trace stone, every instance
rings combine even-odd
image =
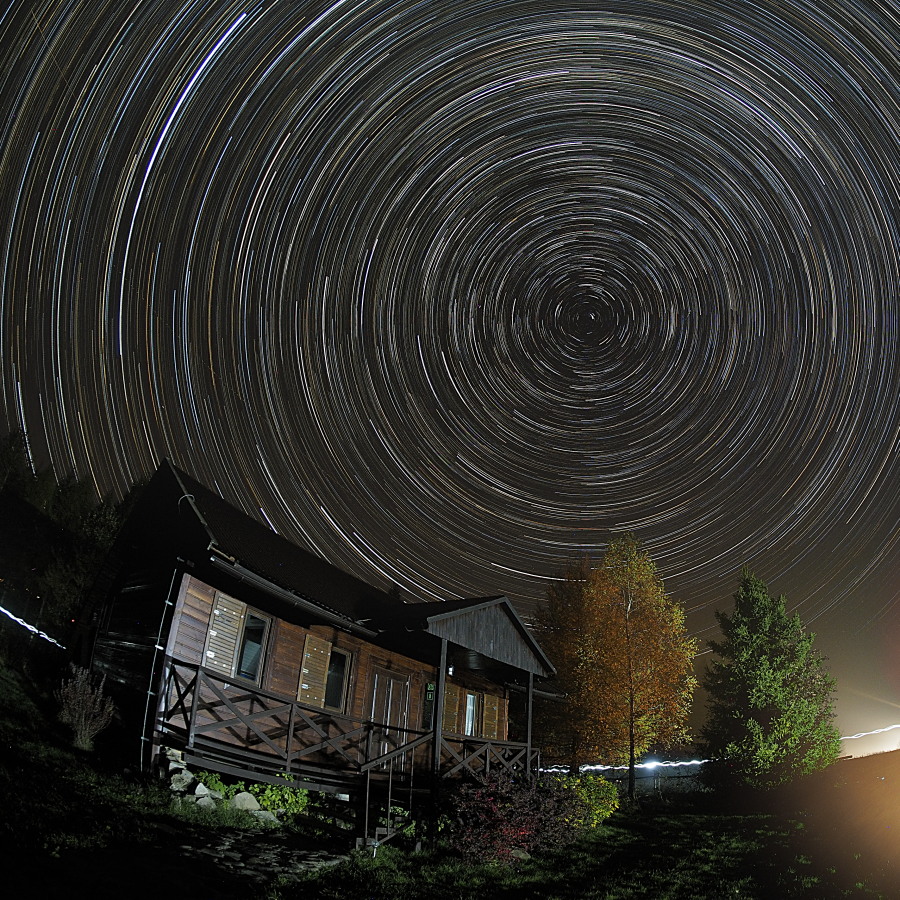
[[[193,784],[195,780],[192,774],[184,769],[176,772],[171,776],[170,783],[171,790],[177,792],[184,792]]]
[[[211,793],[209,788],[203,783],[198,781],[194,787],[193,795],[199,798],[208,796]]]
[[[217,805],[214,799],[207,794],[196,799],[196,805],[198,808],[209,809],[214,809]]]
[[[519,848],[513,848],[510,852],[510,856],[515,859],[524,861],[532,858],[529,853],[523,849]]]
[[[239,792],[230,800],[230,806],[234,808],[251,811],[260,810],[259,804],[255,797],[248,792]]]
[[[251,810],[251,814],[258,819],[267,822],[278,823],[279,821],[276,815],[270,811],[266,810],[259,809],[255,810]]]

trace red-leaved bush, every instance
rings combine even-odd
[[[523,851],[528,854],[550,847],[564,845],[578,836],[574,823],[584,820],[584,801],[559,778],[524,779],[497,772],[480,781],[464,781],[454,786],[445,796],[444,817],[444,832],[451,846],[462,855],[474,859],[508,862],[516,857],[515,851]]]

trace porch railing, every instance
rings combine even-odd
[[[155,741],[181,747],[193,753],[233,767],[271,774],[292,774],[305,779],[336,779],[391,771],[392,778],[418,776],[432,772],[434,733],[357,719],[319,708],[311,707],[250,686],[238,684],[197,665],[166,658],[164,684],[157,715]],[[451,777],[469,774],[483,775],[499,769],[510,772],[535,772],[540,761],[536,750],[529,755],[526,744],[442,734],[439,776]]]

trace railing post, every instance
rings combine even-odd
[[[527,695],[527,708],[526,751],[526,777],[530,780],[532,776],[532,766],[531,762],[532,746],[533,704],[534,680],[534,673],[528,672]]]
[[[289,715],[287,739],[285,749],[286,755],[285,762],[286,772],[290,774],[293,755],[294,732],[295,724],[295,716],[296,704],[292,701]]]
[[[437,681],[433,713],[433,756],[432,763],[433,775],[435,779],[439,778],[440,770],[443,713],[446,676],[448,640],[441,637],[441,646],[437,677]]]
[[[193,695],[187,739],[187,749],[193,749],[194,739],[194,733],[200,696],[200,687],[202,675],[202,669],[198,666],[195,670],[195,678]]]

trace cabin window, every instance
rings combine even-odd
[[[504,739],[505,733],[505,703],[499,696],[477,691],[467,690],[449,682],[445,686],[442,722],[442,729],[445,733],[462,734],[471,737],[481,737],[489,740]]]
[[[476,736],[478,732],[478,723],[479,719],[478,712],[478,694],[467,691],[465,695],[465,711],[464,734],[468,736]]]
[[[245,621],[238,654],[238,658],[235,675],[258,683],[264,645],[269,622],[268,620],[248,610],[245,615]]]
[[[330,641],[313,634],[307,634],[305,641],[297,697],[300,702],[314,707],[325,708],[344,712],[351,670],[352,656],[349,652],[333,647]]]
[[[266,641],[271,622],[270,618],[248,607],[244,603],[217,591],[204,650],[204,665],[226,677],[241,677],[259,685],[262,675]]]
[[[351,658],[348,652],[332,647],[330,654],[325,687],[324,706],[333,710],[343,711],[347,689]]]

